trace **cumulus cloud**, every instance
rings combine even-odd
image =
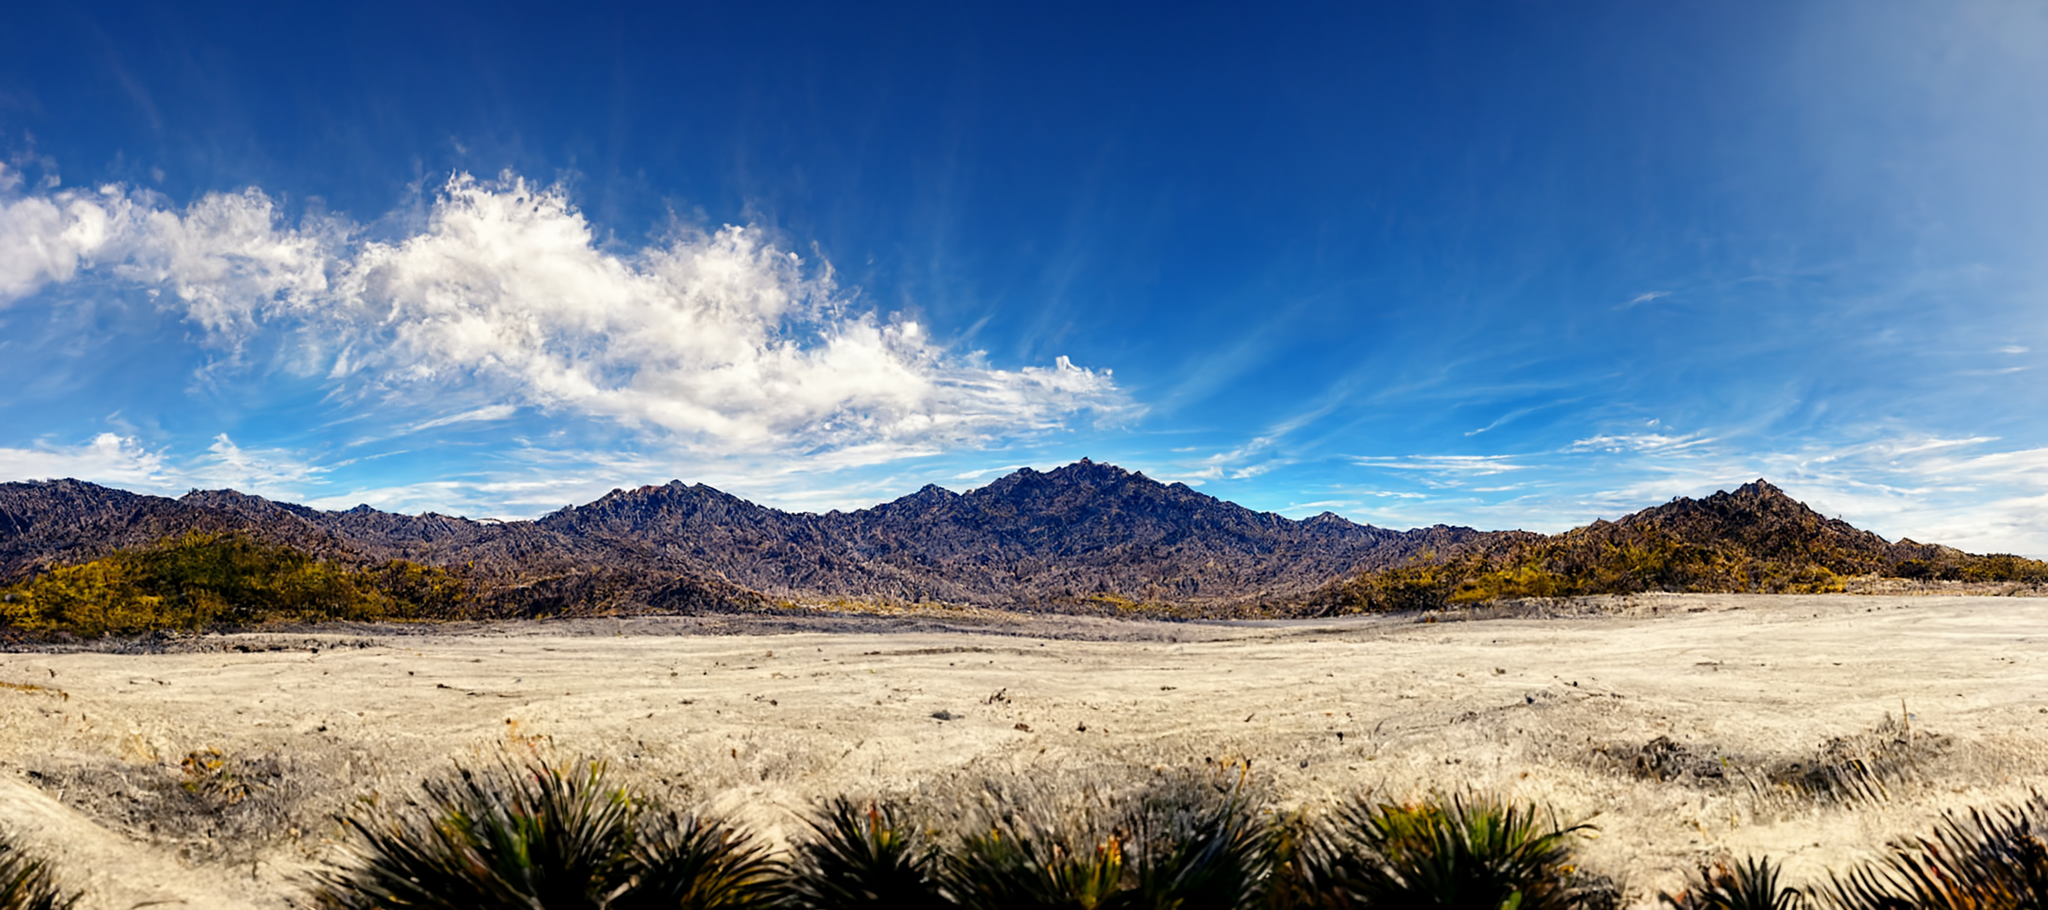
[[[69,281],[108,241],[111,227],[108,211],[94,199],[70,193],[54,197],[32,196],[9,201],[0,198],[0,306],[31,294],[51,282]]]
[[[180,211],[148,192],[112,187],[44,193],[0,202],[0,305],[94,270],[147,289],[228,346],[267,332],[287,341],[343,394],[398,407],[467,400],[469,408],[453,419],[416,421],[415,428],[497,418],[523,406],[607,420],[703,451],[859,452],[875,461],[1062,427],[1083,411],[1109,414],[1127,406],[1107,371],[1083,368],[1062,357],[1047,365],[997,369],[978,354],[951,352],[922,324],[857,309],[837,286],[829,264],[807,261],[753,227],[682,233],[663,243],[630,252],[607,250],[563,191],[508,176],[489,182],[458,174],[443,188],[420,232],[396,239],[366,239],[360,227],[335,218],[287,225],[274,201],[260,190],[208,195]]]

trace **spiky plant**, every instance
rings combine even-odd
[[[747,910],[771,906],[782,868],[750,834],[722,821],[666,813],[650,817],[631,855],[632,878],[608,906],[617,910]]]
[[[503,761],[483,773],[459,766],[455,778],[424,783],[422,798],[394,812],[376,812],[343,820],[357,836],[352,866],[316,873],[315,905],[332,910],[398,910],[405,907],[459,910],[604,908],[633,879],[636,805],[628,791],[607,782],[604,764],[592,761],[577,767]]]
[[[1116,896],[1118,906],[1165,910],[1228,910],[1256,906],[1272,874],[1270,840],[1239,790],[1228,801],[1205,808],[1174,805],[1148,806],[1137,816],[1129,865],[1132,874],[1128,889]]]
[[[1574,834],[1591,826],[1540,821],[1535,805],[1520,806],[1485,797],[1437,794],[1415,804],[1393,804],[1361,800],[1336,812],[1327,835],[1331,845],[1316,860],[1324,865],[1310,873],[1318,903],[1334,907],[1475,908],[1510,910],[1562,910],[1577,903],[1571,864]]]
[[[938,891],[936,848],[922,842],[916,829],[903,818],[900,808],[876,802],[862,807],[841,796],[826,804],[808,823],[812,837],[796,844],[784,890],[788,905],[805,910],[855,910],[893,908],[924,910],[949,906]]]
[[[1778,885],[1782,867],[1776,866],[1767,858],[1746,858],[1738,864],[1717,863],[1713,868],[1701,866],[1696,877],[1680,894],[1659,893],[1660,901],[1678,910],[1801,910],[1808,904],[1805,895],[1797,889]]]
[[[65,892],[57,883],[44,860],[26,852],[10,838],[0,834],[0,910],[68,910],[81,900],[78,894]]]
[[[993,817],[981,833],[964,838],[944,857],[940,874],[943,895],[961,908],[1072,908],[1076,910],[1227,910],[1256,906],[1271,875],[1270,840],[1241,774],[1234,783],[1199,772],[1185,775],[1156,775],[1138,789],[1119,792],[1089,789],[1078,803],[1045,791],[992,787],[985,792]]]
[[[1266,824],[1264,851],[1268,872],[1261,906],[1276,910],[1290,910],[1342,905],[1331,900],[1332,884],[1328,879],[1335,869],[1331,827],[1326,820],[1300,810],[1275,817]]]
[[[1078,846],[1066,838],[1031,832],[1014,825],[993,828],[986,833],[967,838],[946,860],[943,888],[955,903],[970,910],[1022,910],[1026,908],[1071,908],[1075,910],[1098,910],[1121,906],[1111,900],[1121,888],[1125,868],[1122,839],[1114,834],[1095,844]]]
[[[1842,877],[1831,876],[1830,884],[1818,894],[1825,903],[1847,910],[1911,908],[1938,910],[1999,910],[2003,908],[2040,908],[2048,905],[2048,801],[2037,795],[2025,804],[1988,810],[1971,809],[1966,816],[1947,812],[1931,836],[1896,841],[1885,858]]]

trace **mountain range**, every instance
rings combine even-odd
[[[80,563],[192,533],[241,535],[342,563],[368,565],[400,560],[453,571],[499,614],[623,611],[694,611],[798,602],[937,603],[1023,609],[1084,610],[1139,606],[1192,615],[1319,612],[1371,604],[1360,583],[1414,566],[1466,566],[1463,578],[1538,559],[1551,571],[1572,573],[1574,559],[1598,569],[1605,554],[1656,543],[1722,573],[1665,578],[1661,584],[1773,589],[1764,566],[1821,566],[1833,575],[1894,574],[1917,565],[1932,575],[1971,556],[1949,548],[1886,539],[1819,515],[1762,480],[1699,500],[1683,499],[1557,535],[1438,526],[1399,531],[1359,524],[1327,512],[1301,521],[1255,510],[1087,459],[1045,473],[1024,468],[964,494],[933,486],[867,509],[819,514],[780,511],[698,484],[672,483],[621,491],[529,521],[478,520],[435,514],[401,515],[369,508],[325,511],[226,490],[197,491],[172,499],[71,480],[0,483],[0,586],[21,582],[52,566]],[[1661,581],[1647,574],[1631,584],[1655,588]]]

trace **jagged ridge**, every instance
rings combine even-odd
[[[716,609],[782,600],[858,599],[1060,609],[1140,604],[1215,616],[1275,610],[1385,608],[1367,589],[1420,573],[1449,596],[1526,594],[1528,585],[1457,586],[1512,570],[1566,581],[1557,594],[1614,589],[1772,589],[1769,577],[1890,573],[1903,566],[1937,577],[1971,557],[1951,549],[1883,538],[1818,515],[1763,480],[1698,500],[1683,499],[1553,536],[1441,526],[1399,532],[1355,523],[1328,513],[1297,522],[1087,459],[1047,473],[1023,469],[965,494],[930,486],[899,499],[852,512],[794,513],[765,507],[701,484],[672,483],[621,491],[529,521],[481,521],[435,514],[406,516],[368,508],[324,511],[229,491],[196,491],[177,499],[136,494],[73,480],[0,484],[0,584],[15,582],[47,566],[80,562],[193,531],[244,534],[345,562],[404,560],[456,571],[501,612],[521,614],[600,610]],[[1657,564],[1615,573],[1616,553]]]

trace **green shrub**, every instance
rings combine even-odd
[[[942,892],[958,906],[969,908],[1077,908],[1220,910],[1258,906],[1271,874],[1268,834],[1241,791],[1200,777],[1159,781],[1149,791],[1123,797],[1110,831],[1092,834],[1086,811],[1058,813],[1048,800],[1016,800],[999,794],[999,821],[963,840],[943,859]]]
[[[618,910],[745,910],[772,906],[783,869],[752,836],[720,821],[668,813],[650,815],[632,855],[631,878],[609,906]]]
[[[77,904],[81,897],[75,893],[68,893],[60,888],[45,861],[26,852],[10,838],[0,834],[0,910],[67,910]]]
[[[970,837],[946,859],[945,889],[958,905],[973,910],[1012,910],[1016,908],[1072,908],[1086,910],[1121,906],[1110,899],[1121,889],[1124,876],[1123,841],[1114,835],[1092,844],[1081,843],[1044,831],[1034,832],[1013,824]]]
[[[748,837],[720,823],[654,812],[627,790],[607,782],[604,765],[593,761],[576,768],[508,761],[486,773],[459,768],[455,779],[426,782],[421,799],[395,811],[373,811],[344,821],[357,836],[351,864],[316,873],[315,905],[330,910],[400,910],[405,907],[450,910],[574,910],[608,908],[740,908],[765,906],[772,865]]]
[[[1830,876],[1830,884],[1819,893],[1825,903],[1847,910],[1918,908],[1933,910],[1992,910],[2048,907],[2048,817],[2048,802],[2038,796],[2023,805],[1987,810],[1970,809],[1967,815],[1945,814],[1932,836],[1896,841],[1884,859],[1857,869],[1845,877]]]
[[[193,533],[148,547],[121,551],[88,563],[53,568],[0,593],[0,624],[35,633],[63,632],[88,637],[279,620],[305,621],[456,618],[470,611],[470,599],[463,581],[445,570],[398,560],[368,570],[321,559],[291,547],[263,543],[243,536]]]
[[[1338,811],[1318,838],[1323,842],[1307,855],[1306,879],[1313,899],[1322,906],[1345,907],[1459,908],[1463,910],[1560,910],[1579,904],[1571,863],[1574,834],[1590,826],[1539,822],[1535,806],[1517,806],[1489,798],[1438,794],[1415,804],[1359,802]]]
[[[948,906],[938,891],[936,845],[923,842],[915,828],[904,820],[898,807],[873,802],[863,809],[843,797],[831,801],[808,823],[812,837],[795,845],[785,892],[788,905],[805,910],[858,910],[862,908],[915,910]]]

